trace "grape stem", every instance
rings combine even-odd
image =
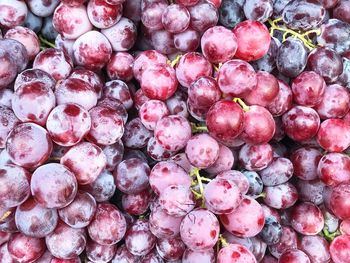
[[[322,231],[321,235],[323,235],[328,242],[330,242],[334,240],[337,236],[341,235],[341,232],[338,230],[332,233],[330,233],[327,226],[325,226]]]
[[[192,132],[195,133],[208,132],[208,128],[205,126],[200,125],[193,123],[191,123]]]
[[[216,73],[217,72],[220,70],[220,69],[222,65],[222,63],[220,63],[216,66],[217,65],[213,65],[213,67]]]
[[[225,247],[229,245],[229,244],[226,239],[221,235],[223,234],[220,234],[219,238],[220,244],[221,242],[221,247]]]
[[[170,66],[174,68],[177,64],[181,58],[183,56],[180,54],[178,54],[175,59],[171,61],[170,59],[167,63],[170,65]]]
[[[194,194],[196,199],[202,199],[202,203],[201,207],[205,207],[203,194],[204,192],[204,188],[203,181],[206,182],[210,182],[211,180],[211,179],[203,177],[201,177],[199,172],[200,170],[199,168],[195,167],[191,170],[190,175],[192,179],[193,177],[192,186],[193,187],[198,185],[199,187],[199,193],[193,189],[191,189],[192,193]]]
[[[246,112],[250,110],[250,107],[246,105],[242,99],[238,98],[234,98],[233,101],[237,103],[242,107],[243,111],[244,111]]]
[[[303,43],[308,49],[312,50],[317,47],[316,46],[316,45],[312,43],[308,36],[313,33],[320,35],[321,31],[320,29],[313,30],[307,31],[306,32],[301,34],[301,33],[295,31],[288,28],[283,24],[282,25],[278,25],[279,22],[283,20],[282,19],[281,17],[274,20],[269,19],[268,22],[270,25],[270,34],[273,38],[274,34],[275,29],[276,30],[284,32],[282,41],[284,42],[289,34],[297,38],[303,42]]]
[[[266,197],[266,193],[264,192],[260,193],[259,195],[255,196],[255,199],[261,198],[265,198]]]
[[[40,35],[39,36],[40,42],[43,44],[52,48],[55,48],[55,45],[56,44],[52,43]]]
[[[2,221],[9,217],[10,216],[12,212],[10,210],[4,213],[4,214],[0,219],[0,221]]]

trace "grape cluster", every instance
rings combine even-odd
[[[19,0],[0,0],[0,263],[160,263],[173,262],[196,263],[350,263],[350,0]]]

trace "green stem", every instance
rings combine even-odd
[[[220,234],[219,238],[220,244],[221,242],[221,247],[225,247],[229,245],[229,244],[226,239],[221,235],[223,234]]]
[[[261,198],[265,198],[266,197],[266,193],[264,192],[260,193],[259,195],[255,196],[255,199]]]
[[[233,101],[237,103],[242,107],[243,111],[244,111],[246,112],[250,110],[250,107],[246,105],[242,99],[238,98],[234,98]]]
[[[326,225],[323,229],[321,234],[325,237],[325,239],[329,242],[333,241],[337,236],[341,235],[341,232],[338,230],[332,233],[330,233],[327,226]]]
[[[6,211],[0,219],[0,221],[2,221],[9,217],[12,213],[9,209],[8,211]]]
[[[44,38],[40,35],[39,36],[40,42],[52,48],[55,48],[55,44],[53,43],[52,43],[46,39]]]
[[[208,130],[207,126],[203,126],[195,124],[196,123],[191,123],[192,132],[195,133],[209,132],[208,131]]]
[[[170,66],[174,68],[177,64],[181,58],[183,56],[179,54],[180,55],[177,55],[175,59],[171,61],[169,59],[168,63]]]

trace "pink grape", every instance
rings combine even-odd
[[[321,124],[317,134],[317,141],[321,147],[327,151],[332,152],[341,152],[350,146],[350,131],[349,129],[350,125],[343,120],[339,119],[328,119],[321,123]],[[342,134],[342,136],[338,138],[337,134]]]
[[[350,157],[342,153],[328,153],[321,158],[318,164],[317,168],[317,172],[318,176],[326,185],[331,186],[335,186],[339,184],[349,182],[350,180],[350,173],[349,169],[350,165]]]
[[[135,118],[126,123],[125,128],[124,134],[122,139],[125,146],[130,148],[139,149],[140,149],[146,146],[148,141],[152,136],[152,132],[145,127],[142,123],[142,122],[140,118]]]
[[[141,121],[146,128],[150,130],[154,130],[156,126],[158,120],[162,119],[165,116],[169,115],[169,111],[165,103],[161,101],[157,100],[149,100],[142,105],[139,110],[139,114]]]
[[[117,249],[116,245],[106,246],[98,244],[93,241],[89,240],[86,245],[86,252],[88,259],[94,262],[95,261],[100,262],[98,261],[103,261],[108,262],[112,260],[115,254]]]
[[[259,171],[264,169],[271,163],[273,159],[272,148],[270,144],[265,143],[265,144],[252,145],[246,144],[240,149],[239,154],[239,159],[240,163],[244,166],[245,169],[253,171]]]
[[[9,28],[13,28],[13,27],[22,25],[25,21],[26,17],[28,13],[28,9],[26,4],[24,1],[16,0],[1,0],[0,3],[0,8],[2,11],[0,17],[0,26],[2,27]]]
[[[334,262],[335,263],[343,263],[348,261],[348,256],[350,252],[350,246],[349,248],[350,240],[350,236],[346,235],[340,235],[334,239],[330,245],[330,252],[331,258]]]
[[[89,18],[89,19],[94,26],[101,29],[108,28],[116,24],[120,19],[122,15],[122,11],[123,9],[122,5],[114,5],[110,4],[106,1],[94,0],[90,1],[89,2],[87,8],[87,14]]]
[[[230,263],[228,262],[237,263],[244,263],[242,262],[249,263],[255,263],[257,262],[253,254],[245,247],[241,245],[237,244],[229,244],[229,245],[221,249],[220,250],[217,257],[217,262],[220,263]]]
[[[0,148],[5,148],[6,140],[7,137],[14,127],[20,122],[13,111],[9,108],[3,107],[5,106],[0,106]]]
[[[311,263],[310,259],[309,258],[303,251],[296,249],[292,249],[284,252],[279,258],[279,262],[282,263]]]
[[[111,58],[106,67],[107,73],[109,78],[113,80],[114,79],[119,79],[123,81],[129,81],[134,77],[133,74],[133,69],[134,57],[130,54],[126,52],[117,52],[112,54]]]
[[[321,211],[315,204],[305,202],[295,206],[292,208],[291,217],[291,224],[294,229],[298,232],[304,235],[314,235],[318,233],[323,229],[324,225],[324,219]]]
[[[174,237],[176,238],[168,239],[159,239],[157,240],[156,249],[158,253],[162,258],[166,260],[173,261],[180,260],[186,248],[185,244],[184,243],[180,238],[181,237]]]
[[[298,198],[298,193],[296,188],[292,184],[288,183],[284,183],[276,186],[270,186],[265,188],[264,190],[266,194],[266,196],[264,199],[265,204],[273,208],[280,209],[285,209],[290,207],[294,205]]]
[[[190,23],[190,14],[186,7],[183,6],[178,4],[172,4],[167,7],[164,11],[162,15],[162,23],[164,27],[168,32],[173,33],[178,33],[182,32],[187,29]]]
[[[167,57],[155,50],[146,50],[148,51],[141,52],[135,59],[133,66],[133,73],[135,78],[137,79],[140,83],[143,72],[149,67],[153,66],[157,64],[165,64],[167,61]]]
[[[212,165],[205,169],[208,173],[212,175],[214,174],[216,175],[222,172],[227,171],[228,171],[233,167],[235,159],[232,150],[224,145],[220,144],[219,145],[219,154],[217,159]]]
[[[321,152],[317,149],[308,147],[304,147],[298,149],[291,154],[290,159],[293,164],[294,170],[294,175],[303,180],[312,180],[317,178],[318,176],[317,168],[322,157],[322,156]]]

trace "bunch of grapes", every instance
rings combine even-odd
[[[0,0],[0,263],[164,263],[169,262],[202,263],[350,263],[350,0],[19,0]]]

